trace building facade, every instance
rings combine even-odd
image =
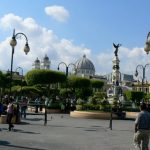
[[[33,69],[50,69],[50,65],[51,63],[48,56],[46,54],[45,56],[41,61],[37,58],[32,65],[33,67]]]

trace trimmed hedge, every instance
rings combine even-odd
[[[51,105],[46,108],[50,109],[61,109],[60,104],[58,103],[51,103]]]
[[[110,112],[110,107],[111,109],[110,105],[98,105],[88,104],[78,105],[80,104],[76,105],[76,110],[99,110],[106,111]]]

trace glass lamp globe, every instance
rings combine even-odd
[[[17,42],[15,38],[16,37],[12,37],[11,41],[10,39],[10,44],[12,47],[16,46]]]
[[[24,49],[25,54],[27,55],[30,50],[30,48],[28,44],[29,43],[26,43]]]
[[[150,47],[146,42],[145,48],[144,46],[144,51],[148,54],[149,54],[150,48]]]

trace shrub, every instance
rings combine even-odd
[[[139,112],[141,110],[138,108],[127,107],[122,109],[124,110],[122,111],[135,112]]]
[[[76,105],[76,110],[83,110],[82,107],[83,109],[82,105]]]
[[[109,112],[111,108],[112,107],[108,104],[104,104],[106,105],[101,104],[100,106],[100,110],[104,111],[108,111]]]
[[[77,104],[79,105],[83,105],[84,101],[80,98],[77,99]]]
[[[99,105],[89,104],[84,104],[83,107],[84,110],[100,110],[100,106]]]
[[[49,105],[48,108],[49,109],[60,109],[60,104],[58,103],[51,103],[50,107]]]

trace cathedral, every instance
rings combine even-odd
[[[46,54],[45,56],[41,61],[37,58],[32,65],[33,67],[33,69],[50,69],[50,65],[51,63],[48,56]]]
[[[87,55],[83,55],[83,57],[79,59],[74,63],[75,67],[72,73],[71,74],[74,72],[76,75],[84,77],[88,77],[90,78],[95,76],[95,68],[93,64],[86,56]],[[33,69],[50,69],[50,67],[51,61],[50,61],[48,56],[46,54],[45,56],[41,61],[37,58],[34,62],[32,66],[33,66]]]

